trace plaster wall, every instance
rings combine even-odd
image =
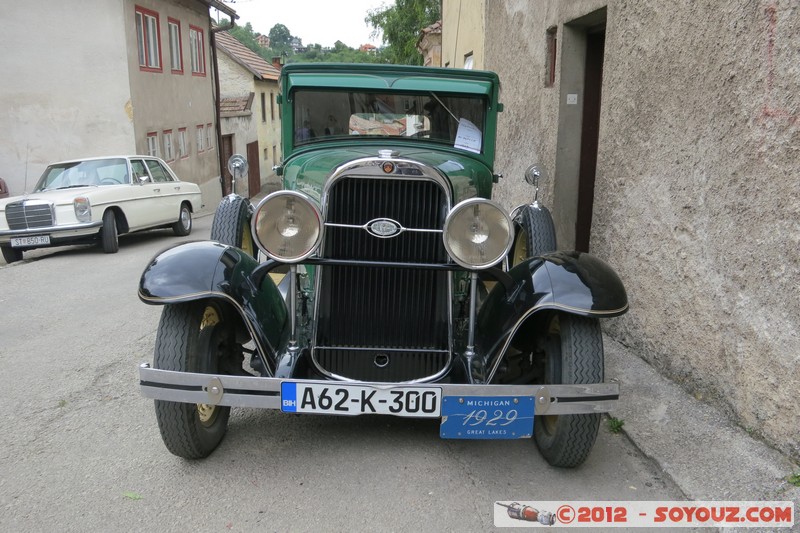
[[[220,80],[220,89],[221,97],[236,97],[246,95],[253,91],[254,75],[244,67],[235,61],[225,51],[219,51],[217,55]]]
[[[123,7],[120,3],[103,0],[86,0],[79,9],[67,2],[24,2],[3,11],[3,29],[0,33],[0,69],[3,73],[0,90],[0,176],[7,182],[12,196],[31,190],[47,164],[60,160],[135,152],[133,129],[129,108],[128,71],[124,41],[117,37],[124,27]],[[73,31],[78,28],[92,28],[92,32]],[[97,47],[96,42],[103,42],[105,46]]]
[[[800,317],[800,145],[800,4],[793,0],[727,0],[722,2],[593,0],[528,2],[523,0],[496,1],[486,11],[486,68],[499,73],[505,110],[499,122],[497,170],[505,175],[494,197],[509,208],[532,193],[521,177],[526,165],[536,160],[549,172],[540,194],[555,212],[554,190],[563,170],[558,168],[559,121],[564,109],[562,84],[577,72],[562,71],[564,24],[605,7],[607,21],[597,169],[590,248],[614,267],[626,284],[631,306],[628,315],[602,322],[607,331],[697,397],[722,407],[744,427],[800,460]],[[556,85],[545,89],[546,30],[555,25],[559,33]]]
[[[485,17],[486,5],[485,0],[442,0],[442,27],[447,29],[442,32],[441,55],[441,65],[453,68],[463,68],[466,55],[471,53],[473,58],[473,69],[484,69],[484,61]],[[494,6],[495,1],[489,4]]]
[[[215,193],[214,186],[219,189],[219,159],[217,143],[213,69],[210,53],[210,34],[208,24],[208,11],[201,3],[188,0],[176,0],[170,3],[159,0],[125,0],[125,26],[127,45],[127,68],[130,81],[131,114],[135,127],[135,149],[137,153],[148,154],[147,133],[157,132],[159,141],[159,156],[163,155],[162,131],[171,129],[174,133],[185,127],[187,131],[188,157],[175,159],[170,165],[180,179],[204,185],[204,192],[213,193],[204,197],[204,204],[215,207],[221,197],[221,189]],[[139,68],[135,18],[135,5],[159,13],[163,72],[146,72]],[[183,56],[183,73],[175,73],[170,70],[169,51],[168,17],[180,21]],[[205,75],[193,75],[191,68],[190,41],[190,26],[195,26],[203,31],[205,66]],[[205,137],[211,146],[204,146],[204,150],[198,151],[196,131],[199,126],[212,129]]]
[[[251,108],[251,116],[247,117],[248,129],[243,129],[242,124],[243,117],[237,117],[236,120],[222,118],[223,135],[234,133],[235,152],[246,156],[246,144],[258,139],[259,147],[259,171],[262,187],[269,185],[277,186],[279,182],[278,178],[272,170],[273,165],[279,164],[281,159],[280,140],[280,122],[279,107],[275,100],[279,90],[277,81],[256,79],[251,72],[228,56],[225,52],[219,51],[218,56],[220,79],[220,90],[222,97],[232,97],[243,96],[253,92],[254,96]],[[272,148],[276,147],[274,159]],[[264,99],[262,104],[262,93]],[[238,129],[238,133],[233,128]]]
[[[277,187],[281,181],[271,168],[275,165],[281,164],[282,156],[280,137],[281,122],[280,107],[277,103],[276,99],[279,93],[279,86],[277,81],[267,80],[255,80],[256,99],[253,107],[259,113],[257,123],[259,145],[260,173],[262,186]],[[262,115],[260,93],[264,93],[264,106]],[[273,158],[273,145],[275,149],[275,155]]]

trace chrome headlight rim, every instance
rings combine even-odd
[[[514,237],[513,222],[508,213],[497,203],[484,198],[471,198],[460,202],[451,209],[446,218],[443,228],[442,234],[444,246],[450,258],[459,265],[469,270],[484,270],[493,267],[502,261],[509,253],[513,244]],[[477,264],[471,264],[464,261],[454,251],[448,238],[450,226],[456,215],[476,204],[481,204],[486,205],[496,210],[505,219],[508,230],[505,242],[502,248],[502,253],[498,254],[494,259]]]
[[[289,190],[280,190],[269,194],[262,199],[256,206],[252,215],[250,227],[254,242],[258,248],[268,257],[282,263],[292,264],[301,262],[315,253],[316,253],[323,239],[324,225],[320,208],[315,200],[310,196],[299,191]],[[307,251],[300,255],[288,257],[277,255],[269,251],[266,246],[262,243],[258,231],[258,227],[259,213],[264,206],[271,201],[282,196],[292,196],[302,201],[310,207],[317,222],[318,229],[316,238]]]

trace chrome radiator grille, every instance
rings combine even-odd
[[[321,268],[317,310],[317,325],[313,354],[317,365],[329,373],[355,380],[387,382],[420,380],[433,376],[442,371],[449,362],[449,272],[421,268],[327,265]],[[405,231],[390,238],[379,238],[360,227],[375,219],[392,219],[406,229],[441,230],[448,208],[446,194],[435,182],[422,180],[361,178],[341,178],[329,191],[326,223],[342,224],[350,227],[327,227],[323,249],[324,258],[411,263],[443,263],[447,257],[440,232],[421,232]]]
[[[432,181],[387,179],[347,178],[337,182],[329,194],[326,224],[339,224],[355,226],[362,226],[375,219],[391,219],[398,222],[407,230],[423,229],[432,230],[441,230],[447,213],[446,197],[440,187]],[[405,231],[399,235],[389,238],[377,238],[361,228],[327,226],[323,253],[326,258],[425,263],[442,263],[447,258],[440,233]]]
[[[5,214],[9,229],[16,230],[31,229],[49,227],[54,225],[53,207],[51,203],[45,202],[40,202],[22,201],[8,204],[5,209]]]

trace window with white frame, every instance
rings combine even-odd
[[[180,23],[177,19],[168,18],[169,32],[170,54],[171,71],[174,73],[183,73],[181,31]]]
[[[206,148],[212,151],[214,147],[214,143],[212,141],[212,134],[213,130],[211,122],[206,125],[205,131],[206,139]]]
[[[188,148],[187,139],[186,128],[179,128],[178,137],[178,158],[184,158],[188,157]]]
[[[161,67],[159,14],[136,5],[135,10],[139,64],[141,70],[161,72]]]
[[[197,149],[198,153],[205,151],[205,142],[204,125],[198,125],[196,129],[196,137]]]
[[[189,30],[190,40],[191,66],[192,74],[204,76],[206,71],[205,64],[205,51],[204,34],[202,29],[191,25]]]
[[[147,134],[147,153],[149,156],[158,157],[158,136],[157,132],[151,132]]]
[[[164,150],[163,154],[166,161],[174,161],[173,140],[173,134],[172,130],[164,130],[162,133],[162,138]]]

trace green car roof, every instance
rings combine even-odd
[[[406,66],[402,65],[346,64],[303,63],[286,65],[281,72],[286,77],[284,88],[289,92],[296,87],[315,88],[370,89],[374,90],[389,89],[399,91],[428,91],[489,96],[492,105],[496,102],[499,83],[498,76],[494,72],[469,70]]]

